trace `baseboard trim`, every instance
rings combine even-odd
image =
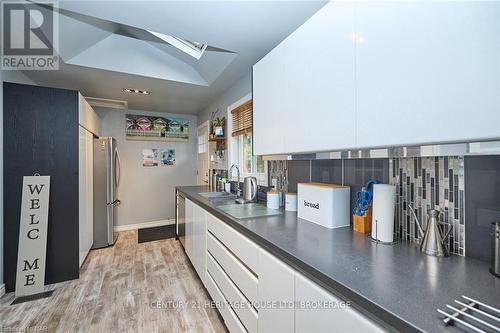
[[[161,226],[175,224],[175,219],[171,219],[169,220],[165,220],[146,222],[141,223],[124,225],[118,226],[114,226],[114,231],[119,232],[123,231],[139,229],[146,228]]]
[[[0,285],[0,296],[1,298],[4,294],[5,296],[6,291],[5,288],[5,284],[1,284],[3,285]]]

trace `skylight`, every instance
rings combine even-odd
[[[187,54],[199,60],[207,47],[207,44],[191,41],[172,36],[152,31],[146,30],[150,33]]]

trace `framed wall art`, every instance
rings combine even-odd
[[[158,141],[189,141],[189,122],[187,119],[177,118],[169,118],[153,116],[137,115],[126,114],[126,140],[133,140]]]

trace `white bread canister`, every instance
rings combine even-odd
[[[336,228],[350,225],[350,187],[336,184],[320,183],[312,182],[314,183],[299,183],[297,186],[298,206],[297,215],[298,217],[321,225],[328,228]]]
[[[277,190],[274,189],[267,192],[267,208],[272,209],[279,209],[280,207],[280,192]]]
[[[375,240],[382,242],[386,242],[390,243],[394,241],[394,220],[396,187],[394,185],[384,184],[373,184],[373,201],[372,224],[372,228],[371,237]]]
[[[291,212],[297,211],[297,194],[295,193],[291,193],[291,192],[285,194],[285,210],[288,211],[293,211]]]

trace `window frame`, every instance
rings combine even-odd
[[[244,172],[243,167],[243,134],[235,137],[228,131],[229,142],[228,143],[229,146],[228,167],[234,164],[237,165],[240,171],[240,181],[243,181],[243,177],[256,177],[258,185],[268,187],[268,165],[264,160],[264,172],[262,173],[255,172],[257,168],[257,159],[255,155],[253,155],[253,130],[252,133],[252,172]],[[252,94],[249,94],[227,108],[228,122],[228,129],[232,128],[233,117],[231,111],[232,110],[242,105],[252,98]],[[231,180],[231,175],[228,175]]]
[[[264,162],[264,171],[261,173],[257,171],[257,156],[253,155],[253,133],[252,136],[252,153],[251,172],[246,172],[244,166],[245,162],[244,152],[244,134],[243,134],[233,138],[237,141],[237,153],[238,163],[236,163],[240,169],[240,173],[243,177],[247,177],[252,176],[257,178],[258,184],[263,186],[267,186],[267,176],[268,172],[267,167],[267,163]]]

